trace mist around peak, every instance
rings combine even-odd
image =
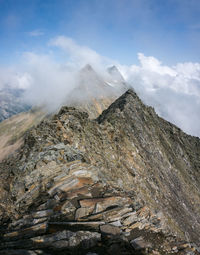
[[[199,118],[200,106],[200,63],[194,63],[190,62],[182,63],[178,63],[173,66],[169,66],[165,65],[154,56],[146,56],[142,53],[138,53],[138,58],[139,64],[125,65],[101,55],[89,47],[80,45],[72,39],[64,36],[58,36],[50,40],[48,44],[49,53],[43,54],[32,52],[23,52],[20,64],[7,68],[0,68],[0,90],[9,87],[19,89],[23,88],[24,92],[24,102],[34,106],[37,105],[45,105],[50,113],[58,109],[64,104],[66,105],[71,96],[76,94],[76,99],[87,99],[88,94],[82,92],[88,90],[92,96],[97,97],[101,94],[99,91],[104,91],[104,94],[109,95],[111,90],[116,89],[118,96],[122,88],[122,92],[130,87],[134,89],[146,104],[153,106],[158,114],[162,117],[175,124],[186,132],[196,136],[200,136],[200,122]],[[57,52],[62,56],[62,60],[57,57]]]
[[[124,82],[125,82],[124,78],[116,66],[110,66],[112,67],[108,67],[107,70],[108,72],[114,79],[115,80],[119,82],[119,81]]]

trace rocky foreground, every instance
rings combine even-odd
[[[18,255],[57,254],[152,254],[188,254],[193,255],[200,254],[200,139],[187,135],[175,126],[157,116],[152,107],[146,107],[132,90],[128,90],[95,120],[89,119],[87,113],[79,111],[71,107],[63,107],[58,114],[51,118],[43,121],[38,126],[27,133],[23,147],[17,154],[0,164],[0,177],[2,181],[0,189],[0,219],[1,223],[0,240],[0,254]]]

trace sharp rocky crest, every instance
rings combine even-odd
[[[198,254],[200,242],[200,139],[186,134],[177,127],[157,116],[153,108],[145,106],[133,90],[128,90],[105,110],[97,119],[89,119],[88,114],[72,107],[62,107],[59,113],[48,119],[43,120],[37,127],[27,132],[24,145],[16,155],[0,163],[0,172],[2,183],[0,190],[0,207],[1,235],[0,254],[110,254],[114,253],[119,254]]]

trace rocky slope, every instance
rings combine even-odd
[[[33,109],[27,112],[24,112],[13,116],[8,119],[5,120],[0,123],[0,161],[1,161],[8,156],[15,152],[24,143],[23,139],[25,132],[34,126],[38,125],[45,116],[47,114],[41,110],[37,108],[38,109]]]
[[[114,253],[119,254],[199,254],[200,234],[200,139],[187,135],[175,126],[157,116],[153,109],[144,105],[133,91],[129,90],[117,100],[95,120],[88,119],[88,114],[71,107],[63,107],[58,114],[49,119],[43,120],[38,126],[27,133],[24,144],[19,153],[0,164],[0,174],[2,182],[0,189],[0,209],[1,231],[0,254],[110,254]]]

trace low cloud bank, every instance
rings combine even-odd
[[[55,110],[62,105],[62,104],[66,99],[69,95],[71,91],[75,86],[75,77],[76,69],[72,68],[66,64],[62,64],[58,63],[49,56],[47,55],[39,55],[29,52],[24,54],[24,60],[26,63],[26,70],[31,77],[28,85],[25,91],[24,96],[26,103],[30,103],[32,105],[42,105],[47,107],[50,112]]]
[[[13,88],[20,88],[25,90],[24,97],[25,101],[33,105],[46,105],[51,112],[62,105],[76,85],[76,75],[78,70],[86,64],[92,65],[95,70],[103,76],[105,75],[105,69],[109,66],[116,65],[126,80],[136,91],[146,104],[153,106],[158,114],[168,120],[175,124],[186,132],[200,137],[200,120],[199,116],[200,110],[200,63],[179,63],[174,66],[165,66],[159,60],[154,57],[147,57],[140,53],[138,55],[139,65],[126,66],[100,55],[96,52],[88,47],[79,45],[70,38],[60,36],[50,40],[48,46],[52,52],[46,55],[36,54],[32,52],[24,53],[20,67],[6,69],[0,68],[0,89],[9,86]],[[56,56],[58,49],[66,56],[66,62],[60,62]]]
[[[29,73],[25,72],[20,72],[15,68],[0,68],[0,90],[6,88],[21,89],[25,89],[29,86],[31,77]]]

